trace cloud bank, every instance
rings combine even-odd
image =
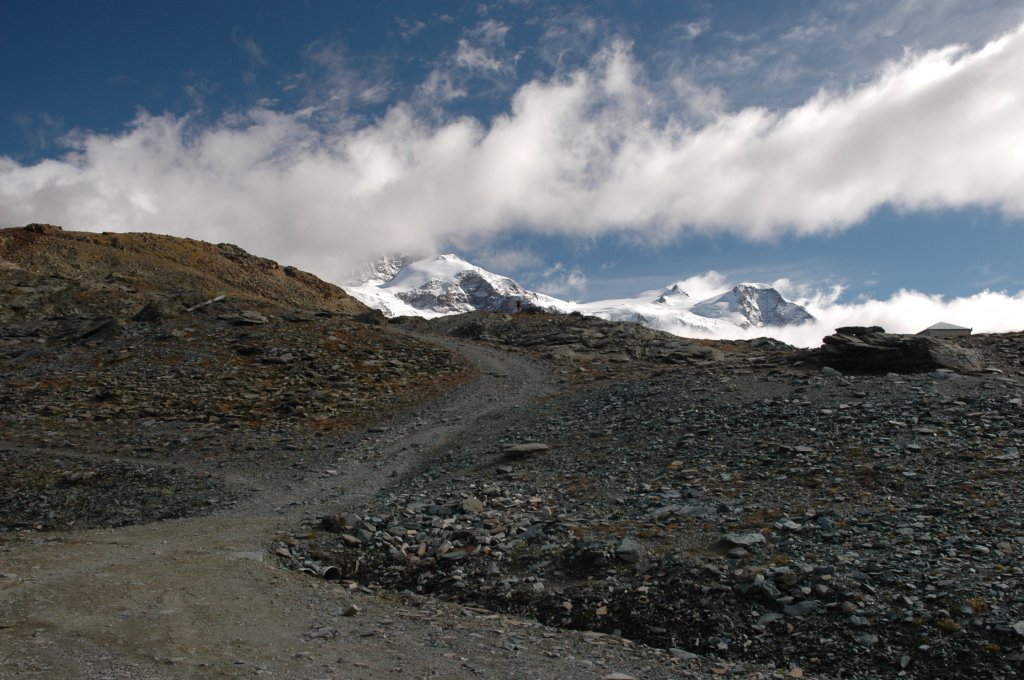
[[[987,290],[970,296],[948,299],[911,290],[901,290],[886,299],[847,303],[835,302],[842,292],[841,287],[828,290],[811,292],[809,297],[798,297],[793,300],[805,306],[816,320],[799,326],[775,328],[754,328],[720,339],[750,339],[767,335],[799,347],[818,347],[825,336],[832,334],[836,328],[853,325],[866,326],[880,326],[890,333],[916,333],[940,321],[972,328],[974,333],[994,333],[1024,331],[1024,290],[1014,295],[1004,292]],[[785,286],[776,282],[776,287],[785,294]]]
[[[511,229],[586,236],[631,230],[655,242],[684,233],[734,233],[750,239],[771,239],[785,233],[818,234],[849,228],[884,204],[907,211],[986,206],[1013,218],[1024,218],[1024,26],[973,51],[957,46],[915,54],[885,65],[871,81],[847,92],[823,91],[791,110],[708,111],[715,94],[651,83],[627,41],[613,41],[595,54],[586,68],[526,82],[512,96],[507,112],[486,121],[471,117],[445,118],[421,101],[396,102],[380,117],[369,121],[313,105],[289,112],[261,106],[203,125],[197,117],[140,113],[125,131],[111,135],[80,131],[69,140],[73,152],[29,166],[0,156],[0,223],[13,225],[42,220],[76,228],[157,231],[239,244],[255,252],[307,268],[331,280],[354,260],[379,252],[430,251],[442,243],[484,237]],[[488,65],[477,52],[464,51],[478,69]],[[481,36],[497,43],[502,36],[492,31]]]

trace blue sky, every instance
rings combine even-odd
[[[893,299],[902,288],[953,299],[993,289],[1018,299],[1024,281],[1024,5],[996,0],[837,2],[376,2],[58,2],[6,0],[0,11],[0,225],[47,221],[78,229],[147,230],[233,243],[336,281],[353,261],[381,252],[450,250],[548,293],[582,300],[622,296],[715,271],[714,281],[787,281],[791,295],[810,297],[839,285],[843,303]]]

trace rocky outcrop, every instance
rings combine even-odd
[[[705,344],[634,324],[613,322],[578,314],[560,315],[531,310],[521,314],[474,313],[434,320],[432,324],[434,328],[455,336],[549,353],[565,358],[602,355],[659,363],[686,363],[699,364],[722,360],[722,352]]]
[[[911,335],[892,334],[877,326],[867,327],[839,327],[834,334],[823,339],[823,345],[818,352],[818,358],[823,365],[845,372],[862,374],[927,372],[938,369],[949,369],[960,372],[973,372],[982,368],[979,358],[971,351],[942,339]]]

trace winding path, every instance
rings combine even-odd
[[[488,419],[554,392],[547,370],[526,358],[455,341],[433,339],[470,358],[480,372],[479,378],[410,414],[402,415],[359,440],[357,448],[344,450],[342,475],[332,476],[313,472],[300,482],[283,483],[283,477],[255,477],[258,493],[221,514],[123,528],[40,535],[0,543],[0,677],[90,678],[273,677],[384,677],[396,669],[394,654],[373,630],[394,625],[400,610],[394,601],[344,589],[277,568],[264,552],[279,533],[295,528],[304,515],[356,508],[390,483],[400,483],[425,467],[455,439]],[[424,637],[435,635],[431,626],[408,629],[405,654],[423,669],[451,666],[450,660],[431,653]],[[351,619],[339,616],[352,602],[366,611]]]

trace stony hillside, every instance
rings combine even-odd
[[[4,296],[0,319],[34,318],[102,314],[124,319],[139,311],[147,302],[158,302],[171,310],[188,308],[216,296],[293,307],[316,308],[349,315],[364,313],[368,309],[339,288],[303,271],[252,255],[231,244],[216,245],[190,239],[146,233],[92,233],[65,231],[53,225],[32,224],[26,227],[0,230],[0,275],[11,296]]]

